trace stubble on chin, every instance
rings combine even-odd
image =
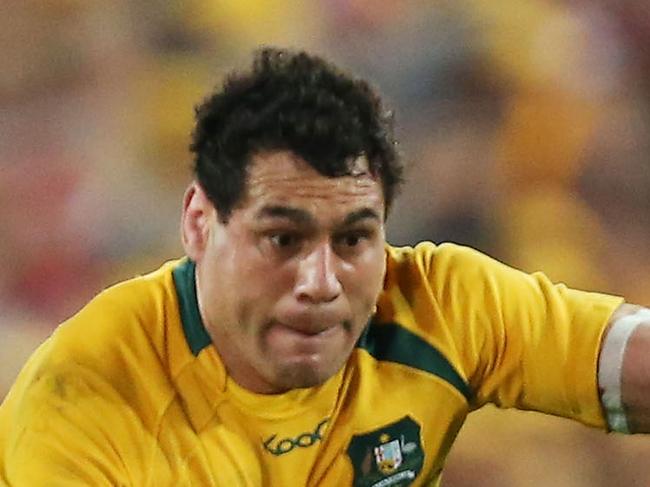
[[[321,358],[326,363],[312,363],[308,360],[296,362],[292,361],[284,362],[278,357],[272,358],[267,355],[271,352],[264,342],[265,333],[262,336],[261,351],[269,359],[264,366],[259,369],[260,373],[266,377],[266,381],[277,394],[294,389],[300,389],[320,386],[334,376],[343,368],[354,351],[354,347],[359,337],[357,335],[352,344],[348,343],[349,348],[344,355],[338,355],[329,359]],[[370,312],[367,319],[359,331],[355,331],[354,323],[350,320],[346,320],[341,324],[347,334],[361,335],[365,329],[367,323],[371,316]],[[270,324],[265,330],[270,328]]]
[[[278,364],[274,367],[272,383],[279,392],[285,392],[294,389],[299,389],[315,387],[319,386],[326,382],[338,372],[345,365],[350,354],[348,354],[344,357],[339,359],[331,360],[325,364],[301,363],[288,363]]]
[[[315,387],[327,381],[331,377],[327,374],[320,373],[312,367],[294,365],[292,366],[284,367],[283,370],[278,371],[277,382],[277,387],[283,391],[306,388]]]

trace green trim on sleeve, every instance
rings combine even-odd
[[[469,386],[443,354],[432,345],[410,331],[396,323],[378,323],[371,321],[358,342],[357,347],[365,350],[377,360],[397,363],[436,375],[454,387],[470,402],[473,394]]]
[[[173,277],[178,298],[179,306],[183,329],[187,342],[194,356],[198,356],[201,350],[211,344],[211,339],[205,328],[199,311],[196,291],[195,268],[195,263],[188,259],[173,269]]]

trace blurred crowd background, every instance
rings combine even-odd
[[[303,48],[322,54],[375,82],[395,110],[402,150],[409,164],[409,181],[389,223],[389,239],[398,245],[425,239],[469,244],[526,271],[545,270],[553,279],[574,286],[623,294],[630,301],[650,305],[650,3],[646,0],[166,0],[6,0],[0,6],[0,370],[0,398],[4,395],[26,357],[53,328],[102,288],[121,279],[154,269],[164,260],[181,255],[177,229],[181,196],[190,178],[188,145],[194,106],[234,66],[246,66],[255,47],[266,44]],[[566,421],[529,413],[499,412],[489,407],[471,416],[451,454],[444,487],[501,486],[609,487],[650,485],[650,438],[607,435]]]

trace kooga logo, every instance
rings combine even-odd
[[[313,445],[322,439],[323,432],[326,425],[329,421],[329,418],[326,418],[318,424],[313,432],[309,432],[303,433],[293,439],[291,437],[278,440],[274,443],[277,435],[273,435],[263,442],[264,448],[270,453],[276,456],[280,456],[290,452],[296,448],[307,448]]]

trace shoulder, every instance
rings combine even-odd
[[[431,270],[432,266],[442,266],[446,265],[461,266],[469,264],[483,262],[487,265],[490,261],[497,262],[485,254],[473,248],[453,243],[446,243],[438,244],[428,241],[423,241],[414,246],[397,246],[387,245],[386,250],[389,263],[397,264],[416,265],[420,266],[427,271]]]
[[[121,282],[106,289],[100,293],[75,315],[58,327],[52,337],[58,348],[67,349],[82,356],[91,354],[95,351],[117,346],[125,340],[129,346],[139,345],[138,337],[146,335],[149,345],[162,351],[164,336],[165,320],[174,318],[173,308],[177,307],[172,272],[177,262],[173,261],[165,264],[156,271]]]
[[[468,341],[479,344],[486,332],[501,323],[504,312],[516,313],[516,309],[538,298],[540,293],[531,276],[508,266],[472,248],[451,244],[438,245],[426,242],[411,248],[389,248],[386,278],[383,292],[378,303],[378,311],[383,320],[397,322],[454,355],[462,348],[466,348]]]
[[[393,280],[403,283],[407,277],[412,281],[419,278],[431,285],[435,285],[443,288],[457,281],[470,281],[475,284],[480,280],[489,280],[491,275],[512,272],[518,272],[487,255],[472,248],[451,243],[435,244],[431,242],[422,242],[413,247],[401,247],[387,246],[387,281]]]
[[[158,411],[173,392],[170,385],[166,355],[167,329],[178,314],[172,274],[175,263],[167,263],[155,272],[123,282],[104,290],[75,315],[60,325],[32,356],[16,382],[12,391],[15,396],[43,404],[75,403],[76,408],[96,409],[101,404],[124,405],[142,418],[148,417],[154,421]]]

